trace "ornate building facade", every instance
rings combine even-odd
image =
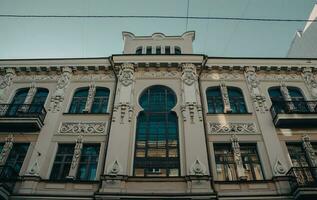
[[[192,44],[195,32],[187,32],[180,36],[166,36],[158,32],[150,36],[136,36],[131,33],[123,32],[124,50],[123,54],[102,58],[15,60],[0,60],[0,95],[0,173],[1,177],[0,196],[4,199],[275,199],[316,199],[317,103],[316,59],[264,58],[217,58],[193,53]]]

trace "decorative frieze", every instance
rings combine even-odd
[[[313,73],[312,72],[312,68],[311,68],[305,67],[307,68],[303,68],[302,75],[304,80],[307,87],[310,92],[311,96],[316,99],[317,97],[317,81]]]
[[[68,67],[66,67],[62,69],[63,72],[57,82],[56,90],[55,91],[52,96],[50,100],[50,105],[48,110],[54,112],[58,112],[61,108],[63,100],[64,102],[65,94],[65,90],[68,86],[70,82],[70,80],[72,73],[72,69]]]
[[[179,76],[179,73],[176,71],[146,71],[142,73],[138,73],[138,78],[167,78],[175,78]]]
[[[73,75],[72,77],[72,81],[95,81],[93,82],[102,81],[110,81],[108,80],[114,81],[115,77],[114,74],[110,73],[106,73],[104,74],[88,74],[90,75],[85,74],[81,74]]]
[[[246,81],[248,85],[249,90],[251,94],[252,99],[254,103],[256,110],[261,112],[262,113],[266,113],[264,112],[269,110],[268,109],[266,102],[266,98],[264,94],[263,96],[261,91],[260,90],[260,86],[259,88],[260,83],[257,77],[257,75],[254,67],[246,67],[245,69],[245,73]]]
[[[243,74],[235,71],[233,71],[230,73],[223,71],[219,72],[215,71],[211,71],[207,73],[203,73],[201,76],[202,79],[207,80],[215,80],[213,81],[225,80],[223,81],[227,80],[231,81],[232,80],[243,80]]]
[[[6,137],[5,142],[5,143],[0,154],[0,166],[5,165],[7,159],[13,146],[13,135],[10,135]]]
[[[6,71],[4,75],[0,75],[0,103],[5,103],[9,95],[8,92],[9,92],[8,88],[11,86],[12,82],[13,79],[16,75],[14,70],[9,68],[10,69],[6,69]]]
[[[261,81],[287,81],[285,82],[294,81],[302,81],[302,78],[300,74],[298,73],[285,73],[285,72],[281,74],[277,72],[272,72],[274,73],[259,73],[258,75],[258,79]]]
[[[58,133],[58,134],[69,135],[75,134],[75,135],[79,134],[90,135],[98,134],[96,135],[102,135],[106,134],[106,122],[90,121],[82,121],[78,122],[63,122],[60,127]]]
[[[237,122],[239,123],[234,122],[224,123],[219,123],[209,122],[209,134],[255,134],[259,131],[257,131],[255,123],[251,122],[247,123]]]

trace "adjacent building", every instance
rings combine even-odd
[[[0,110],[0,197],[6,199],[189,199],[316,199],[317,131],[317,94],[316,59],[266,58],[217,58],[193,53],[192,43],[195,38],[195,32],[187,32],[180,36],[167,36],[161,33],[155,33],[150,36],[137,36],[128,32],[123,32],[124,46],[123,54],[102,58],[60,59],[0,60],[0,95],[1,99]]]

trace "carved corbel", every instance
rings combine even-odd
[[[310,137],[308,135],[304,135],[302,138],[302,145],[306,155],[308,161],[311,167],[317,167],[317,159],[315,151],[313,148],[312,144],[311,146]]]
[[[16,76],[15,71],[14,69],[10,68],[9,68],[5,70],[5,74],[4,75],[0,75],[0,103],[6,103],[7,97],[9,96],[8,92],[9,90],[7,89],[11,86],[13,78]]]
[[[227,87],[223,81],[220,85],[221,93],[224,106],[224,113],[228,113],[232,112],[232,110],[230,104],[228,93]]]
[[[13,141],[14,139],[12,134],[8,136],[7,136],[5,140],[5,143],[0,154],[0,166],[5,165],[7,159],[13,146]]]
[[[239,180],[247,180],[247,176],[245,174],[245,169],[244,169],[242,160],[240,148],[239,141],[238,137],[236,135],[232,135],[231,140],[233,153],[234,159],[234,161],[236,165],[237,169],[237,173]]]
[[[302,74],[303,78],[307,87],[310,92],[312,98],[317,99],[317,81],[312,71],[312,68],[306,67],[304,69],[303,67]]]
[[[54,112],[58,112],[60,109],[64,100],[65,96],[65,90],[68,86],[69,85],[72,74],[72,69],[69,67],[65,67],[62,69],[62,73],[57,82],[56,90],[55,91],[52,96],[50,100],[50,105],[48,110]]]

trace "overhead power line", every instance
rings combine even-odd
[[[69,18],[73,19],[82,18],[92,18],[90,19],[97,18],[128,18],[149,19],[182,19],[203,20],[219,20],[240,21],[254,21],[273,22],[317,22],[317,19],[312,20],[308,19],[293,19],[271,18],[253,18],[231,17],[218,17],[196,16],[149,16],[121,15],[30,15],[8,14],[0,14],[0,18]]]

